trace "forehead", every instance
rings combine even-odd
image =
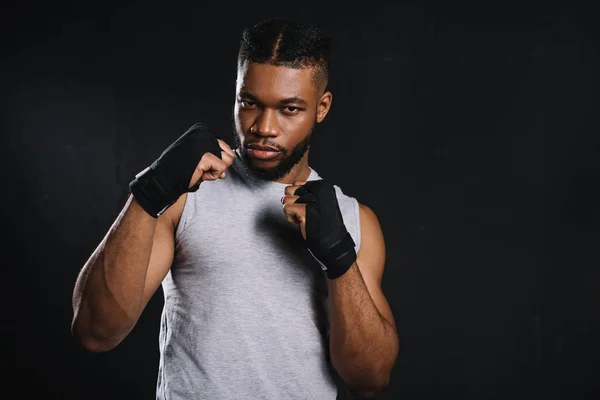
[[[248,92],[260,98],[276,97],[285,98],[297,96],[308,99],[316,94],[316,88],[313,76],[313,68],[308,67],[298,69],[281,66],[276,66],[269,64],[247,62],[238,68],[237,83],[237,89],[238,93],[242,91]]]

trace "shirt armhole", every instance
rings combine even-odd
[[[187,192],[186,198],[183,210],[176,228],[175,235],[175,246],[180,241],[181,236],[187,227],[189,217],[192,212],[191,208],[193,207],[193,198],[195,193],[191,192]]]
[[[360,214],[359,203],[357,199],[353,198],[356,227],[356,236],[355,251],[357,254],[360,248],[361,240],[361,231],[360,218]]]

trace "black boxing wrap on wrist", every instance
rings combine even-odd
[[[305,227],[308,250],[319,263],[326,274],[328,279],[333,280],[346,273],[356,260],[355,243],[344,225],[336,194],[334,185],[324,180],[316,180],[307,182],[296,190],[294,194],[299,196],[295,203],[306,203],[306,214]]]
[[[161,153],[160,157],[148,167],[136,175],[129,185],[130,192],[144,210],[155,219],[175,202],[183,193],[198,191],[199,184],[189,187],[190,181],[195,170],[203,155],[208,151],[221,159],[221,149],[217,140],[218,136],[203,123],[196,123]]]

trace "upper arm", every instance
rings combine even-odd
[[[357,265],[372,299],[380,314],[396,329],[395,321],[390,307],[381,287],[386,257],[386,248],[383,233],[380,224],[376,215],[370,208],[363,204],[359,204],[359,214],[361,237],[361,244],[357,256]]]
[[[186,194],[184,194],[162,214],[157,219],[150,258],[147,271],[142,301],[142,309],[145,307],[160,285],[166,276],[171,267],[174,258],[175,244],[175,232],[185,204]]]

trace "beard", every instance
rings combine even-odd
[[[278,146],[278,148],[283,154],[279,162],[276,166],[269,168],[262,168],[252,165],[252,160],[242,145],[239,134],[233,121],[233,141],[235,146],[239,151],[241,158],[243,168],[254,178],[265,181],[275,181],[287,175],[302,159],[310,147],[314,129],[314,125],[304,139],[291,150],[285,149]]]

